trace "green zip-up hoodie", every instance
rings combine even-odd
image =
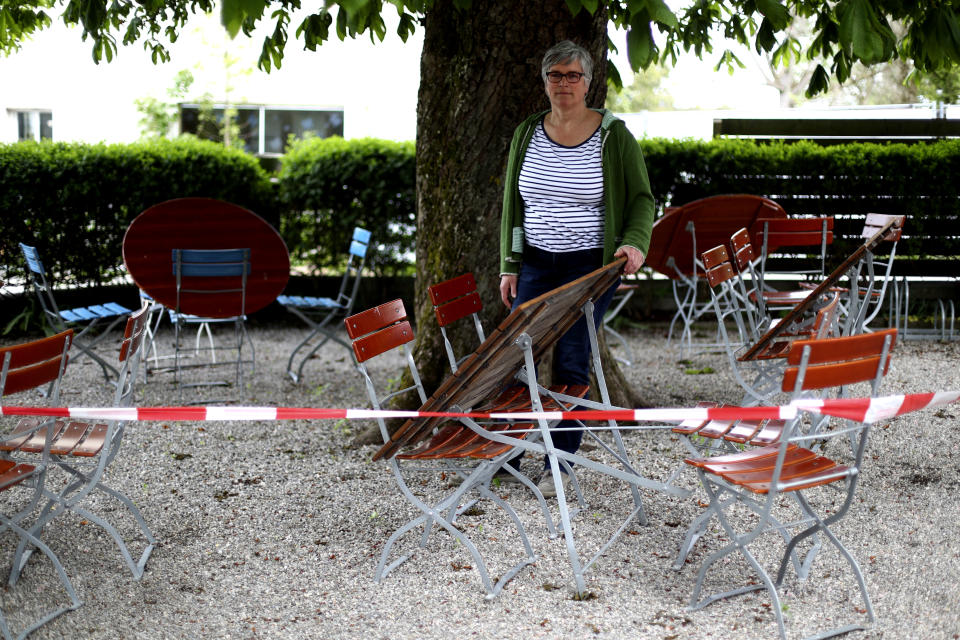
[[[634,247],[646,255],[648,251],[655,209],[655,205],[641,149],[635,138],[631,135],[624,122],[605,109],[601,109],[601,156],[604,184],[605,214],[603,264],[611,262],[616,249],[624,245]],[[519,190],[519,174],[528,145],[536,126],[548,111],[544,111],[529,117],[516,129],[511,143],[506,172],[500,235],[500,274],[518,274],[522,260],[524,205]]]

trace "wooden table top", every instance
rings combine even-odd
[[[181,198],[160,203],[143,211],[128,227],[123,242],[123,260],[136,285],[168,308],[176,308],[176,280],[173,272],[172,249],[250,249],[250,269],[243,313],[251,313],[263,308],[275,300],[285,287],[289,278],[289,255],[284,242],[275,229],[261,217],[242,207],[211,198]],[[180,311],[206,317],[229,317],[237,314],[238,306],[218,301],[215,295],[200,303],[195,298]]]
[[[686,276],[692,276],[694,269],[694,249],[691,235],[687,230],[688,223],[694,221],[696,237],[696,250],[701,253],[718,245],[728,245],[732,235],[741,228],[746,228],[753,234],[752,228],[759,218],[787,218],[786,211],[775,202],[763,197],[747,194],[716,195],[679,206],[667,208],[664,213],[653,225],[649,253],[646,257],[645,264],[656,271],[673,279],[679,278],[673,267],[668,265],[668,259],[672,257],[677,268]]]
[[[473,408],[485,400],[493,397],[514,381],[514,377],[524,363],[523,350],[514,344],[523,333],[531,338],[534,359],[539,359],[582,315],[582,306],[589,300],[595,300],[615,283],[627,259],[622,257],[610,264],[519,306],[510,313],[480,346],[440,386],[419,410],[424,411],[448,411],[450,407]],[[445,418],[409,419],[375,455],[374,459],[394,456],[402,447],[416,444],[429,436],[435,426],[439,425]]]

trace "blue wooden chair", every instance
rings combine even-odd
[[[351,314],[358,289],[372,233],[357,226],[353,233],[348,255],[348,261],[336,298],[280,295],[277,299],[285,308],[305,322],[310,330],[306,337],[297,344],[291,352],[287,364],[287,373],[295,383],[300,381],[305,363],[325,344],[331,340],[341,345],[352,353],[352,345],[336,334],[336,326],[330,324],[334,319],[347,316]]]
[[[110,331],[133,311],[115,302],[108,302],[102,305],[94,305],[66,310],[60,310],[53,295],[53,290],[46,278],[45,270],[35,247],[20,243],[20,247],[24,256],[32,282],[47,320],[55,332],[61,332],[70,327],[82,327],[74,337],[73,342],[74,349],[94,360],[102,369],[106,382],[117,378],[119,371],[93,351],[94,346],[106,337]],[[102,322],[107,322],[107,327],[94,338],[92,332],[95,327],[100,326]],[[88,333],[92,339],[87,339]]]
[[[250,248],[231,249],[173,249],[171,253],[172,267],[176,282],[176,305],[170,312],[170,319],[175,328],[174,353],[176,383],[182,403],[184,388],[207,386],[231,386],[229,381],[184,381],[183,372],[189,368],[207,368],[218,364],[235,366],[235,387],[242,390],[243,365],[248,364],[255,368],[255,350],[247,334],[245,325],[246,293],[250,267]],[[192,357],[199,358],[205,352],[211,357],[209,362],[186,363],[187,356],[182,334],[187,325],[206,326],[228,324],[233,326],[233,338],[228,344],[216,345],[210,335],[210,347],[200,348],[199,341],[194,345]],[[236,357],[218,363],[215,356],[219,350]],[[251,353],[250,358],[245,360],[243,356],[244,345],[248,345]]]

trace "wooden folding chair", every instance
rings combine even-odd
[[[822,279],[825,275],[827,248],[833,241],[834,218],[831,216],[817,217],[760,218],[752,226],[753,244],[760,247],[759,256],[759,281],[761,289],[774,291],[778,288],[771,284],[772,277],[779,276]],[[774,268],[770,262],[775,262],[778,268]]]
[[[250,248],[231,249],[173,249],[171,253],[172,267],[176,285],[176,305],[168,312],[175,329],[174,354],[175,380],[181,403],[183,403],[183,389],[207,386],[230,386],[230,381],[184,381],[184,372],[188,369],[203,369],[222,364],[235,366],[234,387],[242,394],[243,365],[248,364],[255,369],[255,349],[246,332],[246,294],[250,269]],[[199,344],[199,333],[193,350],[195,355],[205,352],[212,358],[210,362],[185,363],[187,347],[183,344],[185,328],[190,325],[208,328],[216,324],[230,324],[233,329],[233,338],[229,345],[216,346],[209,334],[210,346],[202,349]],[[216,351],[224,351],[233,356],[231,360],[219,364],[216,360]],[[249,346],[251,357],[245,361],[243,354],[244,344]],[[212,400],[193,400],[192,403],[207,402]]]
[[[684,462],[695,468],[709,499],[709,507],[691,524],[680,552],[683,558],[695,540],[705,531],[708,520],[716,517],[730,542],[704,560],[699,570],[690,602],[690,610],[697,610],[717,600],[766,588],[781,639],[787,639],[779,590],[791,563],[800,579],[811,577],[811,567],[820,548],[821,536],[833,544],[848,564],[857,584],[869,622],[875,618],[860,566],[830,528],[849,512],[861,473],[870,424],[853,420],[840,421],[835,428],[823,423],[806,430],[801,416],[787,422],[776,445],[710,458],[689,458]],[[868,382],[874,397],[888,368],[897,330],[893,329],[871,334],[792,342],[782,382],[782,391],[796,395],[808,391],[834,390],[838,397],[846,397],[848,385]],[[708,571],[732,553],[740,553],[756,574],[745,586],[701,597]],[[765,533],[776,532],[787,542],[774,580],[749,548]],[[785,506],[783,498],[788,496],[800,511],[799,519],[788,513],[792,520],[786,525],[779,516]],[[815,489],[829,485],[839,490],[842,502],[838,507],[833,492],[822,503],[810,494],[823,495]],[[864,628],[862,624],[846,624],[820,633],[815,637],[826,637]],[[736,505],[746,507],[756,516],[750,521],[732,517],[728,510]],[[813,542],[801,561],[798,546],[809,539]]]
[[[861,238],[867,239],[877,233],[889,223],[895,223],[890,231],[882,238],[882,242],[889,243],[889,251],[886,261],[877,263],[873,251],[867,252],[851,272],[849,293],[841,310],[845,318],[842,331],[848,336],[863,332],[878,314],[886,297],[887,288],[893,278],[893,269],[898,241],[901,238],[906,217],[871,213],[866,216]]]
[[[534,425],[483,423],[467,416],[457,419],[463,427],[459,433],[465,435],[467,429],[507,451],[493,461],[496,467],[513,458],[520,449],[544,456],[548,461],[557,496],[556,504],[572,570],[577,594],[585,594],[584,573],[600,558],[632,521],[646,522],[638,487],[649,488],[686,496],[688,491],[646,478],[630,463],[615,420],[609,420],[599,426],[565,418],[593,437],[597,431],[610,431],[615,439],[612,447],[597,437],[598,445],[613,458],[613,463],[599,462],[594,457],[565,451],[554,446],[550,429],[565,417],[552,413],[580,407],[603,410],[612,409],[600,365],[593,300],[605,294],[617,281],[625,259],[620,259],[516,307],[456,371],[442,383],[420,409],[425,412],[464,411],[484,413],[502,397],[503,388],[520,381],[526,388],[526,397],[521,402],[538,414]],[[566,502],[566,491],[560,469],[571,471],[574,464],[579,469],[595,470],[619,479],[630,487],[634,503],[623,523],[589,560],[582,562],[571,522],[572,513]],[[552,392],[536,381],[536,363],[577,320],[586,317],[594,369],[600,391],[599,400],[588,400]],[[415,447],[415,452],[428,449],[440,438],[458,441],[458,432],[445,432],[445,419],[437,416],[424,419],[410,419],[397,429],[374,456],[374,460],[399,457],[407,447]],[[538,437],[517,437],[535,429]]]
[[[375,574],[375,581],[379,582],[394,569],[411,557],[413,552],[401,554],[391,562],[396,544],[409,532],[422,526],[418,548],[426,547],[435,526],[441,527],[449,533],[469,552],[489,598],[495,597],[522,568],[534,562],[536,558],[520,520],[511,506],[489,487],[493,474],[515,454],[515,447],[510,445],[510,440],[524,438],[534,425],[516,426],[511,431],[501,430],[504,442],[496,442],[476,436],[469,440],[470,429],[456,428],[459,423],[451,422],[436,433],[439,440],[411,453],[388,458],[388,463],[397,486],[407,501],[419,510],[420,514],[395,531],[384,545]],[[352,349],[373,409],[379,409],[396,396],[416,391],[422,403],[428,400],[409,346],[414,340],[414,335],[401,300],[396,300],[348,317],[345,321],[348,334],[353,341]],[[474,493],[502,508],[512,522],[523,548],[521,560],[494,581],[481,554],[472,540],[455,525],[456,518],[474,503],[463,501]],[[448,464],[431,472],[456,473],[462,480],[452,492],[438,499],[428,500],[417,495],[404,477],[405,460],[441,459],[445,462],[473,458],[480,461],[475,465],[454,467]],[[413,383],[405,388],[383,394],[379,392],[365,364],[371,359],[400,347],[404,348],[406,364]],[[385,444],[391,441],[384,419],[377,418]],[[499,544],[498,551],[513,547],[507,544]]]
[[[448,326],[470,316],[479,344],[486,340],[479,313],[482,309],[482,301],[479,295],[474,275],[469,272],[428,287],[428,292],[442,336],[451,371],[456,372],[459,364],[463,358],[458,358],[448,333]]]
[[[693,350],[693,326],[704,314],[712,311],[710,301],[702,299],[699,286],[705,273],[699,257],[704,249],[726,241],[734,230],[743,226],[752,227],[758,218],[770,219],[786,217],[786,213],[780,205],[770,199],[750,194],[721,194],[707,197],[678,206],[665,209],[663,216],[653,224],[651,247],[645,263],[671,279],[677,310],[670,324],[668,340],[673,341],[678,327],[681,349]]]
[[[802,318],[781,330],[776,340],[770,342],[753,360],[743,361],[738,357],[740,352],[754,343],[760,336],[760,332],[780,322],[756,316],[756,308],[750,308],[750,295],[743,296],[743,281],[731,263],[725,246],[720,245],[702,254],[713,307],[718,320],[719,345],[726,354],[736,381],[746,391],[741,405],[764,404],[779,391],[776,386],[783,369],[782,359],[788,350],[791,342],[799,338],[826,337],[835,325],[838,311],[839,295],[836,291],[827,292],[811,309],[812,316]],[[726,326],[732,323],[737,332],[732,336]]]
[[[346,266],[336,298],[280,295],[277,299],[285,308],[306,323],[310,330],[305,338],[298,343],[291,352],[287,364],[287,374],[296,384],[302,377],[302,371],[307,361],[325,344],[331,340],[351,351],[351,345],[335,333],[336,327],[330,324],[333,320],[351,315],[360,282],[372,233],[357,226],[353,232]],[[310,342],[318,338],[317,342],[311,346]]]
[[[453,324],[470,317],[480,345],[485,341],[485,334],[479,316],[482,306],[474,275],[470,272],[430,286],[428,292],[441,333],[452,373],[457,373],[460,363],[470,356],[457,357],[448,331]],[[442,452],[442,456],[453,457],[471,456],[473,452],[505,451],[502,444],[492,443],[460,424],[459,426],[439,431],[428,443],[405,457],[436,457],[433,452]],[[483,411],[506,412],[523,412],[532,410],[530,395],[527,387],[521,384],[510,384],[482,408]],[[583,399],[589,391],[589,385],[551,385],[540,392],[540,403],[552,410],[564,410],[573,405],[569,398]],[[531,490],[544,511],[550,538],[556,537],[556,527],[550,516],[542,493],[527,475],[522,474],[515,463],[502,466],[497,475],[502,479],[506,473]],[[573,469],[568,465],[565,469],[570,476],[575,498],[582,509],[586,505]],[[531,423],[521,427],[526,432],[535,426]],[[503,425],[490,427],[494,431],[504,428]]]
[[[50,446],[51,467],[66,472],[69,478],[67,485],[59,492],[43,491],[47,502],[31,531],[36,537],[56,517],[68,510],[102,527],[115,542],[123,559],[135,579],[141,578],[147,561],[156,544],[156,540],[139,510],[130,498],[106,484],[104,476],[118,453],[124,432],[125,422],[116,420],[103,423],[91,423],[77,420],[59,421]],[[117,389],[114,395],[114,407],[132,406],[137,372],[144,350],[149,309],[145,306],[128,318],[119,351],[119,373]],[[86,507],[88,497],[97,491],[117,500],[127,509],[136,525],[139,537],[143,539],[144,548],[138,559],[134,559],[123,536],[111,522]],[[28,443],[8,440],[0,443],[0,450],[20,454],[32,451]],[[26,564],[31,550],[21,541],[14,564],[14,572],[19,573]]]
[[[74,361],[81,355],[86,355],[101,367],[105,379],[108,383],[118,375],[117,370],[92,350],[100,342],[132,311],[116,302],[108,302],[104,304],[60,310],[53,295],[53,289],[46,277],[46,273],[36,248],[20,242],[20,247],[27,265],[33,286],[41,304],[45,317],[54,331],[61,332],[70,327],[82,327],[73,340],[73,348],[80,350]],[[107,326],[94,337],[93,330],[99,327],[103,321]]]
[[[36,535],[26,522],[33,514],[43,497],[47,471],[52,463],[50,453],[51,446],[62,426],[51,419],[23,418],[10,430],[5,432],[5,442],[16,441],[21,449],[28,449],[36,452],[29,461],[14,459],[8,453],[0,457],[0,492],[8,499],[18,492],[26,497],[12,502],[5,501],[0,509],[0,532],[8,530],[17,535],[19,548],[26,546],[38,549],[49,559],[69,600],[68,604],[56,605],[27,626],[17,637],[11,631],[4,613],[0,608],[0,631],[4,638],[23,637],[64,612],[78,608],[81,603],[60,561],[50,548]],[[15,346],[0,348],[0,397],[49,385],[48,402],[53,406],[58,405],[63,374],[66,367],[73,334],[70,328],[54,336]],[[18,571],[10,574],[9,586],[14,586]]]

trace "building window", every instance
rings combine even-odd
[[[278,156],[284,154],[290,135],[300,139],[307,135],[326,137],[343,135],[343,110],[335,110],[244,105],[236,105],[231,107],[235,112],[235,129],[243,143],[243,148],[250,153],[262,156]],[[202,106],[197,104],[181,104],[180,109],[180,129],[182,133],[192,133],[202,138],[223,142],[222,126],[224,119],[225,105],[214,105],[213,116],[216,124],[201,120]]]
[[[18,140],[35,140],[52,139],[52,129],[53,125],[52,112],[48,111],[32,110],[16,111],[18,127]]]

